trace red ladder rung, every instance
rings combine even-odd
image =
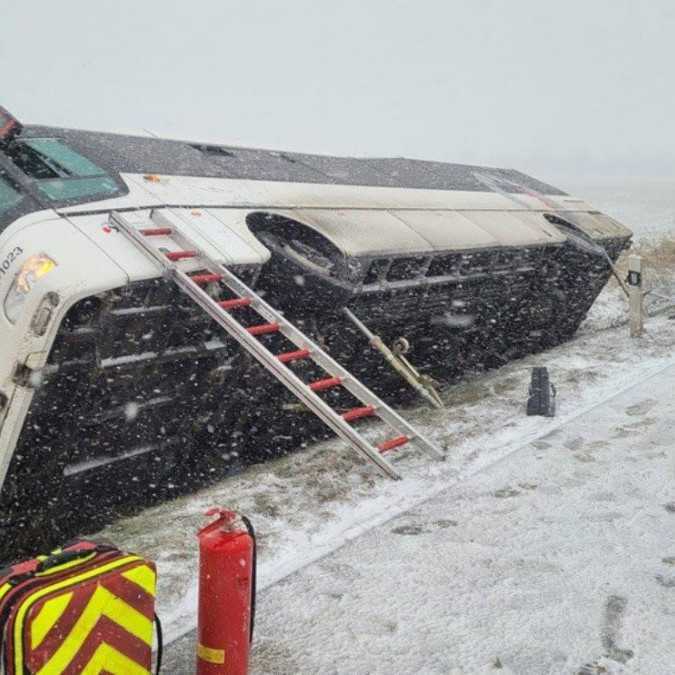
[[[263,324],[246,328],[247,332],[254,336],[266,334],[275,332],[279,331],[280,327],[278,323],[270,323],[266,324]]]
[[[377,446],[378,450],[382,453],[386,452],[394,448],[407,444],[411,439],[407,436],[403,435],[401,436],[395,437],[385,441]]]
[[[233,309],[250,305],[252,301],[251,298],[237,298],[232,300],[219,301],[218,304],[221,308],[226,310]],[[277,324],[266,324],[270,326]],[[255,335],[259,333],[251,333]],[[259,326],[253,328],[259,328]],[[267,332],[272,332],[271,330]]]
[[[145,236],[153,236],[170,235],[174,232],[171,228],[147,228],[143,229],[139,229],[140,233]]]
[[[311,353],[309,349],[300,349],[300,350],[288,352],[277,355],[278,360],[283,363],[289,363],[294,361],[303,359],[309,357]]]
[[[321,391],[335,387],[341,385],[342,379],[338,377],[332,377],[313,382],[308,385],[311,390],[316,391]]]
[[[190,277],[193,282],[197,284],[205,284],[217,282],[223,279],[223,276],[219,274],[209,273],[207,274],[202,274],[194,275]]]
[[[348,422],[353,421],[358,419],[375,415],[375,407],[371,405],[363,407],[358,407],[348,411],[342,414],[343,419]]]
[[[176,261],[184,259],[193,258],[198,256],[198,251],[176,251],[174,252],[167,252],[166,255],[167,258],[172,261]]]

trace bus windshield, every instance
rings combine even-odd
[[[23,198],[20,192],[5,178],[0,173],[0,215],[16,206]]]
[[[6,153],[17,167],[27,176],[35,181],[38,189],[43,196],[54,202],[68,202],[85,200],[117,194],[121,190],[115,181],[105,170],[74,150],[61,140],[53,138],[31,138],[16,140],[8,146]]]

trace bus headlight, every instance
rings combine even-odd
[[[17,274],[4,302],[4,311],[9,321],[14,325],[20,315],[24,304],[29,294],[38,282],[57,267],[57,263],[45,254],[38,254],[30,257],[25,261]]]

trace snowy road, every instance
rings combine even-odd
[[[645,381],[412,510],[376,528],[337,552],[268,590],[260,598],[255,673],[449,673],[496,672],[495,664],[519,674],[576,673],[587,663],[587,672],[623,672],[667,675],[673,672],[675,659],[675,493],[673,489],[675,409],[675,365]]]
[[[253,673],[532,673],[643,673],[668,675],[673,672],[675,621],[675,492],[672,486],[675,452],[671,434],[675,426],[675,365],[670,365],[561,426],[402,514],[385,522],[333,553],[269,588],[260,597]],[[170,651],[169,671],[189,674],[192,661],[190,640],[182,640]]]

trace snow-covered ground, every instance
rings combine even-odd
[[[638,673],[666,675],[675,671],[673,592],[675,588],[674,492],[672,483],[675,453],[671,436],[675,419],[674,364],[524,445],[510,444],[511,453],[479,472],[467,467],[443,491],[375,528],[343,548],[269,589],[260,599],[254,671],[260,673],[441,673]]]
[[[667,477],[673,478],[665,424],[673,422],[671,397],[675,338],[675,323],[664,313],[649,320],[647,337],[631,341],[625,324],[625,305],[614,282],[602,294],[576,338],[565,346],[515,362],[442,391],[446,409],[439,411],[420,406],[402,412],[448,451],[447,462],[432,462],[420,453],[403,452],[396,461],[406,479],[397,483],[382,478],[338,441],[328,441],[249,470],[207,489],[114,524],[101,533],[123,547],[157,559],[160,573],[159,602],[169,641],[191,631],[195,624],[197,555],[196,532],[208,507],[222,504],[251,516],[260,535],[260,605],[253,673],[370,672],[476,672],[502,664],[517,673],[565,673],[604,656],[621,664],[607,644],[635,651],[622,672],[665,673],[655,655],[663,647],[658,627],[634,613],[634,607],[665,602],[672,580],[664,559],[674,556],[665,533]],[[524,408],[531,367],[546,364],[558,389],[558,416],[554,419],[526,418]],[[168,648],[168,672],[191,673],[192,635]],[[610,569],[623,578],[603,587]],[[631,627],[632,633],[619,633],[623,613]],[[646,589],[645,570],[650,570],[654,588]],[[667,285],[662,269],[658,287],[666,293]],[[650,664],[650,669],[630,670],[636,664]],[[625,556],[637,546],[642,557]]]

